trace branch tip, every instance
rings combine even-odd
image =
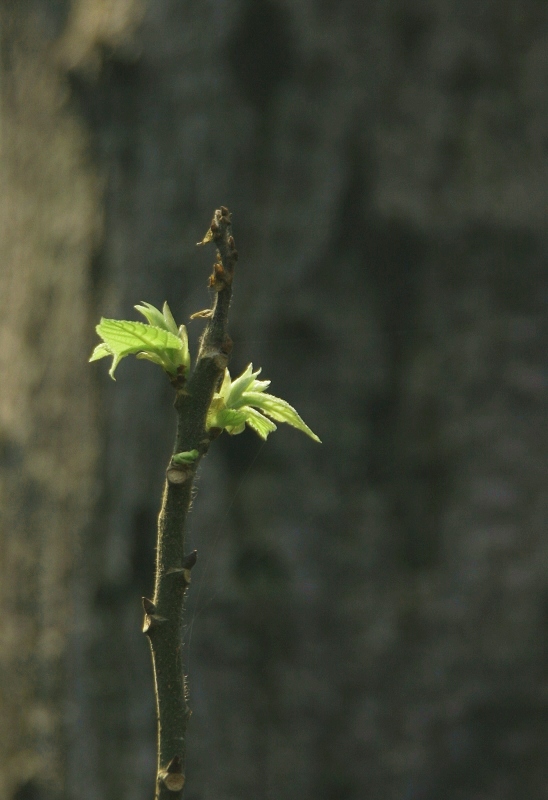
[[[221,224],[225,226],[230,224],[231,219],[231,215],[227,208],[221,205],[221,208],[215,211],[210,226],[203,239],[197,243],[198,246],[202,246],[215,239],[216,240],[222,237]]]

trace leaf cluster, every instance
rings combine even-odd
[[[269,380],[261,381],[256,379],[262,369],[253,372],[252,364],[249,364],[245,371],[233,381],[227,367],[221,387],[214,396],[207,416],[206,429],[219,428],[225,430],[231,435],[236,435],[242,432],[247,425],[265,440],[277,427],[274,421],[286,423],[305,433],[317,442],[321,441],[306,424],[294,408],[284,400],[264,391],[270,384]]]
[[[187,373],[190,367],[190,358],[187,332],[184,325],[177,326],[166,301],[161,311],[150,304],[144,302],[134,307],[148,320],[148,324],[134,321],[107,319],[103,317],[95,329],[104,342],[96,346],[89,361],[95,361],[111,355],[113,359],[109,375],[114,379],[114,373],[121,360],[132,353],[138,358],[148,360],[159,365],[172,377]]]
[[[147,324],[133,321],[108,319],[102,318],[95,330],[103,340],[94,350],[89,361],[95,361],[110,355],[113,359],[109,374],[114,379],[115,369],[124,357],[133,354],[138,358],[150,360],[162,367],[171,378],[187,374],[190,368],[190,358],[187,332],[184,325],[177,326],[166,301],[161,311],[150,304],[144,302],[134,307],[147,319]],[[221,429],[232,435],[240,434],[247,425],[266,441],[269,434],[277,429],[275,422],[286,423],[303,432],[316,441],[321,441],[289,403],[265,391],[271,383],[267,380],[256,380],[261,370],[254,371],[250,363],[241,375],[232,380],[228,369],[225,369],[223,380],[219,389],[214,395],[206,417],[206,430]],[[177,463],[192,463],[198,455],[196,450],[178,454],[172,459]]]

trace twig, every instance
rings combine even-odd
[[[209,321],[202,337],[195,367],[186,383],[175,382],[176,393],[177,429],[174,453],[198,450],[198,458],[190,463],[170,462],[167,470],[161,510],[158,521],[157,555],[154,600],[143,598],[145,617],[143,630],[149,638],[152,654],[158,722],[158,754],[156,800],[177,800],[181,798],[185,779],[186,732],[190,714],[187,683],[184,671],[182,641],[185,593],[190,583],[190,571],[196,562],[196,550],[185,556],[185,521],[191,502],[193,481],[200,458],[206,453],[215,431],[205,431],[206,416],[214,393],[222,378],[233,345],[226,330],[232,288],[232,282],[237,255],[231,233],[231,215],[224,206],[215,212],[209,231],[201,244],[212,241],[216,244],[218,257],[208,285],[216,291]]]

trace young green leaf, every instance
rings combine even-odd
[[[154,326],[132,321],[106,319],[102,318],[100,323],[95,329],[104,342],[95,349],[90,360],[96,360],[111,354],[114,360],[109,373],[114,379],[114,372],[119,362],[129,354],[140,354],[140,358],[147,358],[161,364],[166,371],[176,375],[178,366],[184,363],[183,343],[179,337],[164,329]]]
[[[237,378],[231,382],[225,397],[225,401],[228,407],[236,407],[236,404],[241,397],[243,392],[252,384],[256,376],[260,371],[253,373],[252,368],[252,364],[249,364],[245,371]]]
[[[161,311],[149,303],[142,301],[141,305],[135,305],[134,308],[147,319],[148,323],[153,326],[166,330],[169,330],[164,316]]]
[[[292,406],[284,400],[269,394],[257,392],[245,392],[242,396],[242,402],[249,406],[257,408],[266,415],[279,422],[284,422],[307,434],[315,441],[320,442],[320,440],[306,424]]]
[[[250,406],[246,406],[246,422],[262,439],[266,440],[269,434],[277,429],[275,423]]]
[[[187,329],[184,325],[180,325],[177,334],[182,343],[183,346],[181,350],[181,359],[186,371],[190,370],[191,359],[189,350]]]
[[[112,356],[113,354],[106,344],[103,342],[96,346],[90,358],[89,357],[89,362],[95,361],[105,357]]]
[[[158,365],[170,374],[176,375],[177,367],[172,358],[170,358],[170,351],[166,351],[161,355],[152,352],[144,351],[135,354],[137,359],[143,360],[147,360]]]
[[[133,307],[145,317],[150,325],[161,328],[170,332],[176,336],[180,336],[180,328],[179,330],[166,300],[161,311],[149,303],[142,301],[142,304]],[[186,336],[186,328],[181,326],[184,330]]]
[[[272,420],[286,423],[305,433],[317,442],[321,441],[306,424],[294,408],[285,401],[264,392],[271,382],[255,380],[261,370],[254,372],[251,363],[239,377],[232,381],[228,369],[226,369],[221,387],[214,396],[207,417],[206,428],[224,428],[229,434],[234,435],[241,432],[247,423],[263,440],[278,427]]]
[[[179,335],[179,331],[176,323],[169,307],[167,300],[163,306],[162,313],[167,329],[172,333],[177,336]]]
[[[167,331],[154,326],[132,321],[106,319],[102,318],[100,323],[96,328],[97,332],[103,339],[105,343],[113,353],[124,355],[144,349],[159,351],[167,349],[180,350],[183,346],[178,337]]]
[[[232,436],[244,430],[247,416],[244,410],[239,411],[223,407],[217,413],[211,420],[208,417],[208,428],[212,427],[226,429]]]

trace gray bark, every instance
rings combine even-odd
[[[234,373],[252,361],[323,439],[321,448],[292,430],[280,430],[263,446],[251,433],[215,441],[202,467],[187,546],[197,550],[185,643],[193,714],[189,731],[186,800],[420,798],[424,800],[540,800],[545,796],[548,707],[546,695],[546,362],[547,8],[534,0],[498,3],[239,0],[235,2],[2,2],[2,12],[2,268],[0,272],[2,603],[0,797],[141,800],[152,797],[155,766],[153,693],[139,598],[152,592],[156,514],[175,421],[169,384],[151,364],[123,362],[113,385],[101,363],[86,366],[98,315],[130,317],[135,302],[169,303],[179,323],[206,305],[211,254],[194,248],[221,202],[231,208],[240,262],[230,324]],[[189,325],[196,342],[201,322]]]

